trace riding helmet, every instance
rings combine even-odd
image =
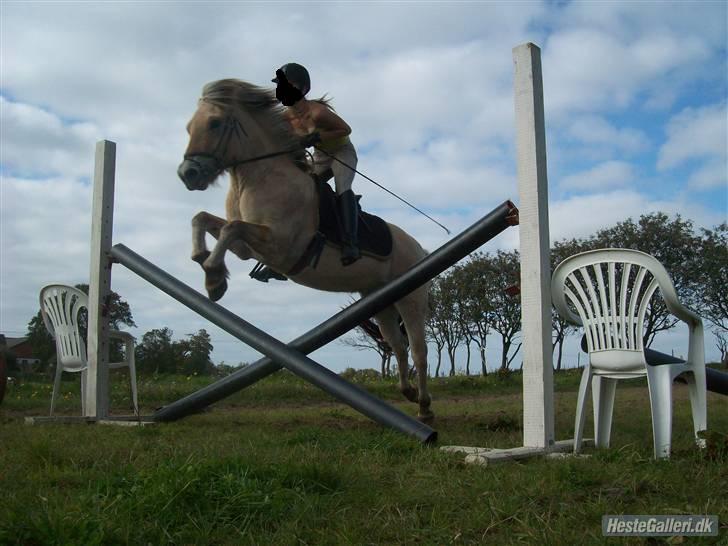
[[[304,97],[309,92],[311,85],[309,73],[305,67],[296,63],[288,63],[283,65],[280,69],[276,71],[277,77],[271,80],[271,81],[278,84],[280,80],[279,77],[281,72],[288,82],[297,88]]]

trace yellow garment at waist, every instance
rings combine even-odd
[[[331,152],[336,150],[345,144],[349,143],[349,136],[344,136],[339,138],[323,141],[322,141],[316,145],[320,149]]]

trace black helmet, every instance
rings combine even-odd
[[[309,73],[305,67],[296,63],[287,63],[276,71],[276,78],[272,79],[271,81],[278,84],[282,75],[288,82],[298,89],[304,97],[309,92],[311,85]]]

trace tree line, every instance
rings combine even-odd
[[[486,374],[491,366],[506,371],[512,369],[520,353],[521,313],[517,287],[520,281],[520,257],[517,250],[476,253],[433,280],[430,293],[427,332],[436,377],[442,374],[455,375],[459,354],[464,354],[464,372]],[[693,221],[659,212],[641,216],[636,222],[631,218],[599,231],[589,237],[566,239],[556,242],[551,249],[552,270],[564,259],[577,253],[600,248],[629,248],[643,251],[656,257],[672,276],[680,301],[697,311],[706,322],[706,330],[712,330],[723,362],[728,361],[728,223],[724,222],[709,229],[694,229]],[[172,329],[163,327],[147,331],[137,343],[135,355],[138,372],[145,374],[208,374],[232,369],[222,364],[217,368],[210,359],[213,347],[209,334],[204,329],[174,341]],[[376,351],[380,358],[382,377],[392,374],[392,352],[370,320],[343,342],[356,348]],[[39,310],[29,323],[27,336],[41,362],[37,371],[47,371],[56,346],[45,327]],[[677,324],[677,319],[668,313],[661,298],[653,298],[645,319],[645,344],[649,346],[659,332],[669,330]],[[564,341],[578,331],[552,310],[552,346],[557,370],[562,368]],[[111,329],[136,326],[129,305],[117,293],[112,292],[109,309]],[[500,356],[493,364],[487,360],[488,342],[494,338],[499,344]],[[121,358],[123,347],[111,340],[111,361]],[[76,286],[88,294],[88,284]],[[81,335],[86,338],[84,326]]]
[[[427,331],[430,343],[435,350],[435,377],[446,372],[450,375],[456,374],[456,352],[464,352],[465,373],[470,374],[473,365],[484,375],[489,365],[505,370],[510,370],[520,350],[521,314],[517,287],[520,281],[520,258],[517,250],[499,251],[489,253],[476,253],[437,278],[432,283]],[[551,249],[551,271],[567,257],[589,250],[605,248],[623,248],[640,250],[653,256],[663,264],[672,277],[680,301],[698,312],[704,318],[706,329],[713,330],[723,363],[728,355],[728,223],[723,223],[710,229],[695,230],[693,222],[677,215],[673,218],[659,212],[642,216],[636,221],[631,218],[599,231],[589,237],[566,239],[555,243]],[[650,303],[645,320],[645,345],[650,346],[659,332],[672,329],[679,321],[667,311],[661,298],[655,296]],[[552,308],[552,342],[556,369],[562,369],[564,341],[578,330],[565,321]],[[492,337],[500,342],[500,360],[494,364],[486,360],[486,344]]]

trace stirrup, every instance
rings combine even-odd
[[[271,279],[286,281],[288,280],[288,278],[259,262],[258,262],[249,275],[252,278],[259,281],[267,283]]]

